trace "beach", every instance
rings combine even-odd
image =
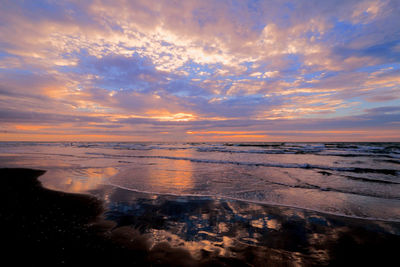
[[[43,188],[37,178],[45,171],[18,168],[18,169],[0,169],[1,183],[2,211],[5,251],[6,258],[12,255],[21,255],[11,259],[13,263],[35,266],[46,264],[56,265],[63,264],[70,266],[104,264],[122,264],[138,266],[314,266],[328,265],[335,266],[368,264],[386,266],[395,261],[397,248],[400,243],[400,223],[377,220],[366,220],[332,215],[296,208],[268,205],[221,198],[146,194],[108,186],[99,187],[91,191],[91,195],[66,193]],[[108,195],[109,203],[100,199]]]
[[[274,266],[396,266],[400,239],[400,0],[310,0],[296,1],[274,0],[209,0],[205,1],[107,0],[70,1],[66,0],[0,1],[0,210],[3,265],[20,266]]]

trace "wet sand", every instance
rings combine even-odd
[[[144,260],[139,252],[132,251],[120,245],[116,245],[111,238],[103,234],[111,227],[100,223],[91,225],[89,224],[98,221],[103,210],[101,202],[90,196],[51,191],[43,188],[36,178],[45,172],[29,169],[0,169],[1,183],[1,212],[3,235],[2,239],[5,250],[3,255],[11,257],[10,262],[16,266],[38,266],[46,264],[50,266],[64,264],[72,266],[91,265],[103,263],[109,264],[120,263],[140,263]]]
[[[400,244],[400,223],[358,220],[297,209],[262,205],[238,201],[210,198],[159,196],[130,192],[122,189],[106,188],[92,193],[102,199],[107,195],[109,202],[103,202],[92,196],[59,192],[43,188],[37,179],[44,171],[24,169],[0,169],[1,185],[1,215],[3,228],[3,255],[15,265],[38,266],[43,264],[76,266],[102,264],[144,266],[290,266],[298,265],[311,266],[328,265],[332,266],[361,265],[388,266],[397,260],[397,251]]]

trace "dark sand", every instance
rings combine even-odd
[[[13,266],[42,266],[47,263],[51,266],[62,265],[77,266],[102,264],[136,266],[292,266],[295,262],[307,266],[327,265],[336,266],[389,266],[395,264],[400,244],[400,224],[375,221],[358,220],[287,208],[253,204],[237,201],[206,199],[167,197],[151,198],[138,194],[133,198],[131,193],[116,189],[113,195],[115,205],[104,210],[102,202],[91,196],[65,193],[53,191],[43,188],[37,179],[44,171],[24,169],[0,169],[1,185],[1,206],[0,213],[3,233],[2,238],[2,247],[3,263],[10,259]],[[218,245],[218,236],[213,235],[221,224],[225,225],[224,237],[232,240],[229,246],[221,243],[221,250],[229,252],[228,254],[215,253],[202,249],[199,257],[195,257],[183,246],[174,248],[167,240],[154,245],[147,233],[151,230],[163,230],[175,232],[185,240],[191,240],[193,245],[200,244],[199,239],[205,240]],[[255,218],[267,216],[279,224],[279,228],[259,227],[245,217]],[[254,237],[254,241],[246,243],[238,235]],[[183,236],[179,230],[182,225],[186,227]],[[201,220],[205,215],[208,220]]]

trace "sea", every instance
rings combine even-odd
[[[76,193],[92,193],[104,186],[115,188],[120,190],[156,196],[189,197],[202,199],[206,198],[242,201],[248,203],[286,207],[367,220],[376,220],[390,222],[400,222],[400,143],[266,143],[262,142],[236,143],[207,143],[107,142],[0,142],[0,167],[20,167],[47,170],[40,180],[46,188]],[[104,201],[111,201],[105,193],[102,197]]]

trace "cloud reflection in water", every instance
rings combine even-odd
[[[296,263],[302,265],[315,265],[326,264],[341,257],[343,251],[338,250],[338,246],[344,247],[349,246],[347,238],[354,238],[359,246],[377,245],[380,241],[385,240],[387,234],[400,235],[400,226],[395,223],[390,223],[354,220],[297,209],[282,207],[275,207],[239,201],[200,197],[151,196],[141,193],[131,192],[121,189],[115,189],[110,196],[109,209],[106,213],[106,219],[115,221],[118,227],[129,226],[148,236],[152,243],[151,248],[157,248],[161,244],[168,244],[168,247],[183,249],[189,252],[192,257],[197,260],[203,260],[211,257],[234,258],[247,263],[258,265],[268,262],[269,264]]]

